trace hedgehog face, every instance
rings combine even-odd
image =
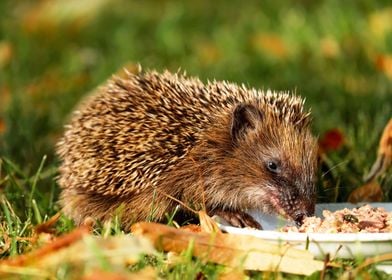
[[[270,213],[278,213],[300,223],[304,217],[314,214],[315,192],[314,182],[317,157],[317,146],[314,138],[306,127],[298,127],[284,119],[280,119],[274,112],[263,112],[266,108],[258,108],[253,105],[245,105],[241,104],[234,109],[230,135],[234,148],[233,157],[235,157],[236,167],[232,170],[240,176],[246,177],[246,184],[242,199],[243,206],[251,206]]]

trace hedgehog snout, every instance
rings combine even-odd
[[[305,217],[312,216],[315,210],[315,201],[312,197],[308,197],[297,191],[293,190],[294,191],[283,193],[281,195],[281,206],[284,210],[288,218],[294,221],[297,225],[301,225]]]

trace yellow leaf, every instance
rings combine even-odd
[[[82,280],[150,280],[159,279],[157,276],[155,271],[151,267],[147,267],[137,272],[132,273],[126,272],[111,272],[100,270],[98,269],[91,272],[82,278]]]
[[[205,211],[198,211],[199,217],[201,229],[203,232],[210,233],[217,232],[215,233],[221,232],[216,222],[209,216],[207,214]]]
[[[383,131],[382,135],[380,139],[377,158],[370,171],[368,175],[365,176],[365,181],[367,182],[373,180],[387,170],[391,166],[392,160],[392,117],[386,126]]]
[[[375,36],[376,37],[382,39],[385,37],[388,32],[392,31],[392,8],[386,8],[388,9],[383,9],[375,12],[371,14],[368,21],[370,30]]]
[[[385,157],[389,160],[389,164],[392,160],[392,118],[391,118],[386,126],[383,131],[380,141],[378,152],[379,155],[385,155]]]
[[[330,37],[326,37],[326,38],[321,39],[320,43],[320,47],[322,55],[327,58],[336,58],[340,53],[340,48],[339,44],[334,38]]]
[[[126,235],[115,236],[106,238],[99,237],[89,234],[85,227],[81,227],[66,235],[26,255],[21,255],[13,259],[0,261],[0,274],[8,276],[17,274],[26,275],[32,274],[44,276],[43,278],[54,278],[53,273],[54,275],[59,267],[66,264],[75,269],[84,267],[86,271],[96,270],[100,260],[105,260],[111,267],[116,268],[121,271],[127,266],[136,263],[142,254],[154,254],[155,251],[148,240],[144,238]],[[140,279],[138,278],[129,278],[132,279]],[[152,279],[147,277],[144,279]]]
[[[193,251],[193,255],[203,260],[225,265],[231,267],[240,267],[247,270],[278,271],[303,275],[309,275],[324,268],[324,263],[313,259],[313,255],[308,251],[297,249],[289,245],[281,244],[276,244],[251,236],[227,234],[222,233],[220,234],[214,233],[210,234],[202,232],[196,233],[174,228],[160,224],[142,222],[132,225],[132,232],[136,235],[142,235],[151,241],[156,248],[166,251],[170,251],[178,253],[182,252],[189,247],[189,242],[193,242],[194,246]]]
[[[9,64],[13,56],[13,48],[11,43],[7,41],[0,41],[0,68],[2,68]]]
[[[30,6],[25,12],[22,17],[21,22],[24,29],[29,32],[46,31],[52,32],[60,26],[64,26],[79,29],[87,24],[96,16],[98,12],[102,11],[112,0],[102,0],[88,1],[70,0],[66,1],[58,0],[44,0]]]
[[[233,280],[244,279],[248,279],[248,278],[245,273],[242,269],[234,268],[227,268],[222,272],[220,273],[218,279],[221,280]]]
[[[262,34],[257,34],[252,37],[251,42],[254,48],[263,52],[268,55],[274,56],[276,58],[283,59],[287,57],[288,55],[288,51],[286,46],[283,40],[279,36],[275,34],[265,33],[260,33]]]

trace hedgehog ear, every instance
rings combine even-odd
[[[255,128],[257,122],[261,121],[263,117],[262,112],[253,105],[240,103],[235,108],[232,115],[231,128],[231,133],[232,143],[236,143],[250,130]]]

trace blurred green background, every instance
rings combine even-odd
[[[55,176],[57,163],[53,152],[55,143],[61,134],[68,115],[78,100],[124,66],[135,67],[139,62],[144,69],[152,69],[176,71],[180,69],[205,81],[215,79],[232,81],[263,89],[294,90],[307,99],[307,106],[312,108],[314,133],[321,136],[329,129],[339,129],[344,138],[344,146],[325,155],[324,178],[320,182],[320,200],[346,200],[350,190],[362,184],[362,175],[369,170],[376,156],[378,141],[383,128],[392,114],[392,5],[390,1],[374,1],[370,0],[348,1],[331,0],[321,1],[302,0],[296,1],[127,1],[123,0],[67,1],[55,0],[49,1],[1,0],[0,8],[0,155],[3,160],[0,166],[0,186],[12,203],[23,205],[19,193],[32,193],[31,188],[36,188],[43,198],[50,189],[51,201],[45,206],[38,206],[44,210],[56,200]],[[390,195],[388,189],[392,184],[391,173],[379,179],[388,200]],[[32,182],[44,155],[48,157],[43,164],[38,184],[32,186]],[[22,182],[18,185],[11,180]]]

